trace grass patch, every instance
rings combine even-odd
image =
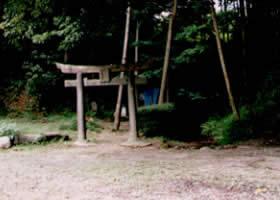
[[[71,131],[77,131],[77,121],[76,114],[67,112],[62,115],[53,115],[48,117],[48,121],[60,121],[62,122],[60,126],[59,125],[59,130],[66,131],[70,130]],[[96,113],[94,112],[87,112],[86,115],[86,126],[87,130],[89,130],[93,132],[100,133],[103,128],[98,122],[98,121],[96,118]]]
[[[69,119],[73,118],[73,114],[70,118],[70,116],[56,115],[48,115],[50,116],[38,118],[34,120],[32,120],[29,118],[20,117],[14,118],[1,117],[0,120],[0,124],[16,124],[16,128],[20,133],[27,134],[40,134],[48,132],[59,132],[63,133],[65,132],[60,130],[60,126],[64,124],[69,122]],[[73,132],[75,131],[68,131],[64,133],[71,134],[75,133]]]
[[[86,128],[91,131],[94,132],[99,133],[101,132],[103,128],[97,121],[92,118],[88,118],[86,121]],[[66,122],[68,123],[64,123],[60,125],[59,130],[64,130],[64,131],[66,130],[77,131],[77,121],[75,116],[74,118],[72,118],[68,121]]]

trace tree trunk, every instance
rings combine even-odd
[[[169,103],[170,101],[170,82],[169,84],[170,81],[167,77],[166,84],[166,92],[165,97],[166,95],[166,101],[164,102]]]
[[[229,100],[229,103],[233,113],[236,119],[239,120],[239,114],[235,104],[234,98],[232,94],[230,81],[228,75],[226,65],[225,63],[223,51],[220,38],[219,31],[216,18],[216,13],[213,0],[211,0],[211,6],[210,4],[211,12],[211,16],[213,21],[213,25],[215,33],[216,38],[217,48],[219,56],[222,69],[225,82]]]
[[[135,49],[135,59],[134,61],[136,65],[138,64],[139,60],[139,49],[138,44],[139,40],[140,24],[138,21],[136,27],[135,40],[136,44]],[[138,98],[138,90],[136,85],[135,87],[135,91],[134,89],[135,93],[134,91],[135,95],[135,103],[136,111],[139,105]],[[138,74],[137,70],[136,72],[135,70],[135,76],[139,75]]]
[[[128,6],[126,16],[126,22],[124,38],[123,52],[122,57],[121,64],[124,65],[126,64],[127,58],[127,54],[128,42],[129,34],[130,20],[130,16],[131,8],[132,7]],[[119,130],[120,124],[120,112],[122,99],[123,93],[123,85],[119,85],[118,92],[118,94],[116,106],[114,116],[114,121],[113,130]],[[123,78],[124,76],[124,72],[121,72],[120,74],[120,78]]]
[[[246,45],[245,43],[246,39],[245,24],[245,12],[246,14],[245,8],[245,4],[244,0],[239,0],[240,8],[239,7],[240,11],[240,16],[241,32],[241,38],[242,52],[243,60],[246,55]]]
[[[2,0],[0,2],[0,17],[1,19],[4,11],[4,8],[5,0],[2,1]]]
[[[248,1],[249,0],[245,0],[245,16],[248,17],[249,17],[249,14],[248,11],[249,13],[248,9],[250,8],[250,5]]]
[[[64,62],[65,64],[68,63],[69,58],[69,54],[68,51],[65,51],[64,54]]]
[[[248,85],[247,81],[249,80],[248,75],[248,69],[246,59],[247,52],[246,43],[246,18],[247,14],[246,8],[246,4],[245,0],[239,0],[240,4],[239,2],[240,8],[239,7],[240,13],[240,26],[241,46],[241,54],[242,56],[240,64],[242,67],[242,72],[241,72],[243,76],[243,82],[242,80],[243,85],[242,85],[245,89],[244,91],[248,90]]]
[[[139,49],[138,45],[139,39],[140,25],[139,21],[138,23],[137,21],[135,36],[135,41],[137,45],[135,47],[135,61],[134,59],[135,64],[138,64],[139,60]]]
[[[173,23],[176,15],[177,5],[177,0],[173,0],[173,9],[172,14],[169,20],[169,24],[167,37],[165,54],[164,61],[163,69],[162,74],[161,85],[160,89],[159,102],[157,103],[161,104],[164,103],[164,93],[165,95],[167,77],[169,61],[170,59],[170,55],[172,39],[172,33]]]

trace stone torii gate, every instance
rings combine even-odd
[[[131,109],[135,109],[130,105],[136,105],[131,101],[134,101],[133,87],[133,83],[130,81],[131,77],[125,78],[127,77],[110,79],[110,72],[126,71],[130,71],[130,74],[133,74],[134,70],[138,70],[141,68],[134,67],[130,68],[123,67],[119,67],[115,65],[93,66],[75,65],[56,63],[57,68],[61,70],[62,73],[69,74],[76,74],[76,80],[65,80],[64,85],[66,87],[75,87],[77,100],[76,99],[77,107],[77,127],[78,131],[77,140],[75,144],[80,145],[87,145],[87,138],[85,118],[84,105],[84,87],[110,86],[128,85],[128,92],[133,94],[128,94],[129,112],[129,137],[127,142],[122,145],[129,146],[146,146],[150,144],[148,144],[137,140],[137,131],[135,126],[136,124],[136,116],[135,112],[131,112]],[[147,80],[143,78],[136,78],[135,84],[140,85],[145,85],[147,82]],[[83,78],[83,74],[95,74],[97,78],[93,79]]]

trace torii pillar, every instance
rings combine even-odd
[[[87,138],[85,122],[84,102],[84,91],[83,74],[80,72],[79,71],[76,75],[77,84],[76,89],[76,94],[77,99],[76,103],[77,103],[76,107],[77,111],[77,126],[78,132],[77,139],[77,143],[82,144],[87,142]]]

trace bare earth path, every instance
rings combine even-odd
[[[280,200],[280,148],[245,147],[245,146],[227,150],[213,150],[209,149],[199,150],[190,150],[160,149],[155,146],[139,149],[131,149],[118,146],[127,136],[102,133],[97,138],[97,144],[91,147],[81,148],[61,144],[22,150],[18,148],[6,151],[0,151],[0,200],[62,200],[66,199],[77,200],[124,200],[137,199],[154,200],[158,199],[163,200],[244,200],[258,199]]]

